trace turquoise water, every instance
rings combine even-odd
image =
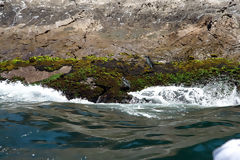
[[[131,104],[127,105],[115,104],[82,104],[70,103],[48,102],[41,103],[25,102],[2,102],[0,105],[0,159],[5,160],[86,160],[124,159],[135,160],[141,159],[164,160],[212,160],[212,151],[228,140],[234,138],[240,138],[240,106],[214,107],[203,108],[199,106],[189,105],[167,106],[155,104]]]

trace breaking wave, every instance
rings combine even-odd
[[[129,94],[133,96],[131,103],[151,103],[167,105],[172,105],[176,104],[177,105],[181,104],[188,105],[197,105],[209,107],[210,106],[224,106],[239,105],[240,103],[240,96],[235,85],[222,82],[213,82],[215,83],[211,83],[204,86],[193,87],[171,86],[164,87],[160,86],[156,86],[147,88],[137,92],[130,92]]]
[[[64,102],[83,103],[90,103],[89,101],[82,99],[77,99],[69,100],[60,92],[50,88],[46,88],[39,85],[25,85],[20,82],[18,82],[10,83],[6,81],[2,81],[1,83],[0,81],[0,102],[44,102],[49,101],[60,102]]]

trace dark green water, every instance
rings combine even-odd
[[[186,106],[170,107],[154,105],[137,106],[132,105],[102,104],[89,105],[66,103],[40,103],[36,104],[30,103],[20,104],[4,102],[0,104],[0,160],[108,160],[112,159],[116,160],[120,159],[137,160],[141,159],[162,160],[212,160],[212,151],[228,140],[234,138],[240,138],[240,106],[203,108],[195,106]]]

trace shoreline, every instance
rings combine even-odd
[[[61,91],[69,99],[80,98],[85,98],[90,101],[95,102],[128,103],[131,98],[128,94],[128,92],[139,91],[147,87],[154,86],[164,86],[175,85],[192,86],[196,84],[206,84],[214,79],[228,82],[237,86],[237,90],[240,91],[240,62],[221,58],[212,58],[204,60],[199,60],[177,61],[169,63],[157,63],[153,62],[153,67],[149,66],[146,59],[124,53],[125,58],[129,61],[119,60],[109,57],[104,57],[88,56],[81,59],[64,59],[56,57],[42,56],[29,58],[29,60],[13,59],[14,60],[0,62],[0,72],[1,80],[19,81],[19,80],[26,84],[38,84]]]

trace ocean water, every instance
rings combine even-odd
[[[103,103],[97,104],[81,99],[76,99],[69,101],[59,92],[52,89],[44,88],[40,86],[25,86],[19,82],[15,83],[0,82],[0,160],[97,160],[114,159],[118,160],[122,159],[135,160],[143,159],[152,160],[211,160],[213,150],[229,140],[235,138],[240,138],[240,97],[234,85],[221,82],[215,82],[205,85],[192,87],[174,86],[163,87],[159,86],[150,87],[138,92],[128,93],[134,96],[130,104],[107,104]]]

